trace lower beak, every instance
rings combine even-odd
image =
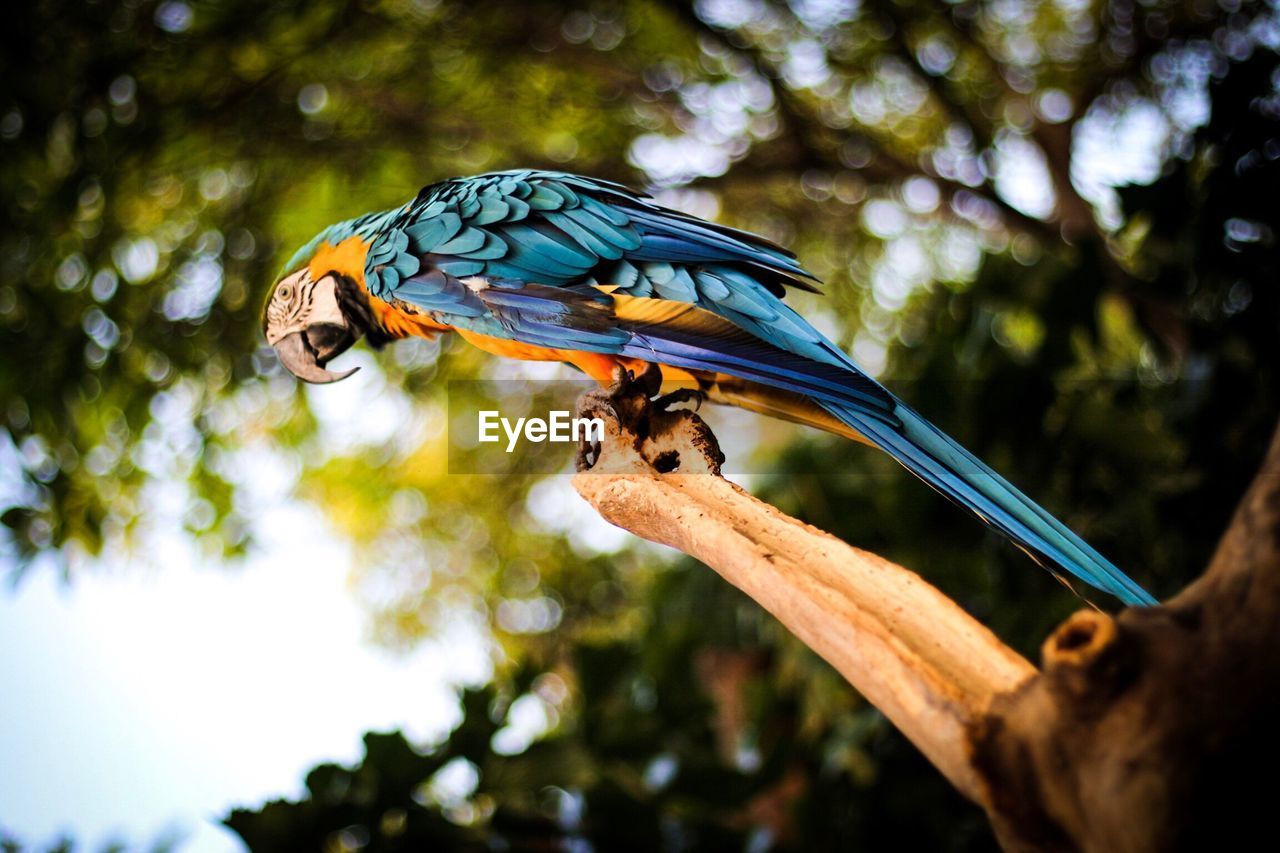
[[[354,337],[346,329],[334,326],[333,330],[341,330],[341,336],[327,329],[318,329],[314,331],[292,333],[279,340],[273,347],[286,368],[298,378],[313,384],[323,384],[335,382],[350,376],[359,367],[340,372],[332,372],[324,369],[323,364],[342,352],[354,342]],[[316,338],[313,344],[312,335]]]

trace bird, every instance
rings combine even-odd
[[[524,169],[448,179],[427,186],[405,205],[329,225],[295,253],[276,280],[263,311],[263,332],[286,369],[303,381],[320,384],[341,380],[355,371],[330,371],[326,365],[361,339],[377,349],[396,339],[454,334],[486,352],[505,357],[568,363],[605,386],[620,374],[659,365],[663,380],[691,382],[709,399],[809,425],[877,447],[933,488],[1000,533],[1065,582],[1067,574],[1132,606],[1154,606],[1157,600],[1076,534],[879,383],[783,300],[787,289],[817,292],[817,280],[790,251],[765,238],[665,207],[621,184],[564,172]]]

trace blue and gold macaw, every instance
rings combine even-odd
[[[792,253],[758,236],[666,209],[618,184],[565,173],[521,170],[448,180],[426,187],[407,205],[329,226],[295,254],[266,304],[265,335],[289,371],[309,383],[333,382],[353,372],[332,373],[324,366],[362,337],[376,347],[398,338],[454,332],[485,351],[508,357],[566,362],[607,385],[618,366],[634,372],[656,363],[665,381],[692,382],[711,399],[811,425],[879,447],[933,487],[1012,540],[1046,568],[1072,575],[1133,605],[1156,604],[1150,595],[1061,523],[871,378],[845,354],[781,300],[787,287],[815,290]]]

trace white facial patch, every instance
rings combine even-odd
[[[312,299],[307,324],[313,324],[326,323],[334,325],[345,326],[346,322],[338,303],[336,283],[332,277],[326,276],[314,285],[311,295]]]
[[[347,323],[338,304],[336,283],[331,276],[326,276],[316,283],[311,280],[309,270],[304,268],[298,272],[281,280],[276,285],[267,308],[266,336],[269,344],[274,345],[289,334],[303,332],[310,326],[317,324],[328,324],[346,327]]]

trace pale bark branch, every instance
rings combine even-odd
[[[1128,609],[1114,617],[1092,609],[1075,613],[1044,642],[1040,672],[918,575],[785,515],[719,476],[722,456],[707,426],[692,413],[653,411],[634,386],[586,395],[580,408],[605,420],[608,433],[573,480],[578,491],[605,519],[646,539],[672,546],[702,561],[750,596],[836,669],[914,743],[959,791],[986,809],[1002,845],[1011,850],[1151,851],[1177,849],[1238,849],[1270,828],[1270,787],[1261,783],[1280,761],[1280,653],[1280,432],[1205,576],[1161,607]]]

